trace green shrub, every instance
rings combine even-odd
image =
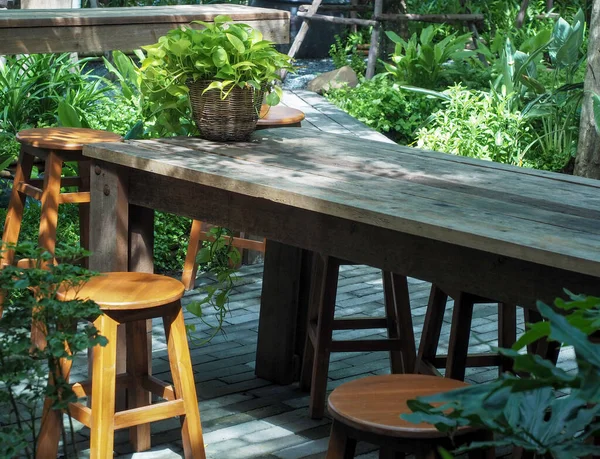
[[[129,103],[121,97],[109,100],[97,105],[87,114],[87,118],[90,128],[94,129],[105,130],[122,135],[126,135],[139,119],[139,115],[136,107]]]
[[[433,89],[439,87],[440,79],[444,78],[446,71],[445,64],[449,61],[461,61],[473,56],[473,51],[465,49],[466,44],[470,41],[472,37],[470,33],[459,35],[455,33],[448,35],[440,40],[436,39],[437,31],[432,25],[421,30],[420,35],[415,34],[407,41],[391,31],[386,32],[387,37],[395,43],[394,53],[390,57],[392,63],[384,63],[386,71],[395,78],[398,83]]]
[[[160,212],[156,212],[154,232],[155,239],[154,248],[154,263],[156,271],[166,273],[181,272],[183,268],[191,226],[191,219],[184,217]]]
[[[411,144],[414,140],[415,131],[422,126],[431,113],[438,109],[441,104],[438,100],[425,98],[417,94],[402,90],[388,79],[383,77],[377,77],[371,80],[362,80],[358,86],[354,88],[347,87],[331,90],[325,95],[330,101],[368,126],[382,133],[401,144]]]
[[[457,84],[444,92],[448,99],[443,102],[444,107],[433,114],[429,124],[417,132],[417,147],[515,165],[522,165],[524,149],[530,142],[529,124],[524,120],[519,112],[510,110],[507,98],[493,92],[467,90]]]
[[[362,44],[368,43],[369,36],[364,33],[369,29],[362,29],[362,32],[352,33],[343,38],[337,34],[335,37],[335,43],[331,45],[329,53],[335,67],[338,68],[349,65],[354,70],[357,75],[364,75],[366,68],[365,56],[361,54],[358,47]]]

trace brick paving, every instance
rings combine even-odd
[[[230,303],[231,313],[227,316],[223,334],[219,334],[206,344],[201,343],[209,334],[208,327],[197,318],[186,313],[187,324],[195,323],[198,329],[190,343],[207,455],[213,459],[267,458],[293,459],[325,457],[330,425],[330,419],[312,420],[308,417],[308,394],[300,391],[297,384],[286,386],[275,385],[254,376],[254,364],[258,323],[258,315],[262,281],[262,264],[241,267],[237,286]],[[371,316],[383,313],[383,290],[379,270],[363,266],[345,266],[341,268],[336,311],[338,316],[357,315]],[[152,424],[152,450],[133,454],[125,432],[118,432],[115,443],[116,458],[125,459],[166,459],[183,457],[177,419]],[[387,353],[336,353],[331,356],[328,390],[332,390],[342,383],[361,376],[390,373]],[[495,346],[497,337],[497,311],[495,305],[476,305],[470,349],[486,350],[490,344]],[[409,286],[416,339],[420,338],[429,291],[429,283],[409,278]],[[170,380],[162,324],[157,322],[154,327],[153,348],[153,372],[159,377]],[[467,382],[478,383],[494,379],[498,370],[488,368],[467,369]],[[452,304],[449,300],[439,351],[447,350]],[[80,441],[81,457],[87,457],[88,430],[78,425],[77,437]],[[356,457],[367,459],[378,457],[374,447],[360,443]],[[560,361],[565,368],[574,368],[573,354],[563,349]],[[339,336],[361,338],[365,331],[340,331]],[[189,292],[184,301],[192,301],[197,293]],[[523,326],[522,313],[518,314],[519,331]]]

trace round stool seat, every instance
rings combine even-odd
[[[102,310],[126,310],[145,309],[165,305],[178,300],[184,295],[184,285],[178,280],[168,277],[154,274],[134,272],[111,272],[93,277],[80,288],[71,288],[57,294],[61,301],[69,301],[76,297],[80,299],[90,299],[97,303]]]
[[[271,106],[264,104],[261,107],[259,118],[256,125],[260,127],[273,126],[271,127],[291,125],[300,123],[305,117],[304,113],[302,111],[282,105]]]
[[[22,130],[17,133],[16,138],[20,143],[39,148],[62,150],[81,150],[84,145],[102,142],[121,142],[123,139],[120,135],[105,131],[82,128],[53,127],[49,128],[38,128]]]
[[[335,389],[331,394],[328,401],[328,405],[330,413],[334,419],[357,430],[390,437],[415,439],[420,438],[441,438],[446,435],[437,430],[433,425],[424,423],[414,424],[400,418],[400,414],[411,413],[407,405],[407,401],[418,397],[452,390],[468,386],[465,382],[435,376],[407,374],[394,374],[365,377],[345,383]],[[467,427],[458,429],[460,433],[472,432],[474,429]]]

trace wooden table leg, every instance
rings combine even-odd
[[[90,190],[91,196],[89,221],[90,225],[89,238],[90,250],[89,269],[100,272],[127,271],[129,264],[129,222],[128,183],[126,171],[113,164],[93,160],[90,166]],[[126,335],[124,326],[119,326],[117,333],[119,345],[117,351],[117,374],[126,371]],[[126,393],[123,391],[117,395],[117,411],[121,410],[126,408]],[[93,353],[89,352],[89,360],[93,361]]]
[[[90,207],[90,248],[91,254],[89,263],[90,269],[101,272],[120,271],[127,271],[128,267],[129,221],[128,186],[127,178],[123,170],[114,165],[98,161],[92,161],[90,179],[91,202]]]
[[[300,357],[296,353],[298,339],[305,339],[297,336],[298,317],[299,309],[305,309],[307,305],[300,305],[301,299],[307,296],[301,287],[302,279],[307,279],[302,273],[304,251],[298,248],[267,239],[266,246],[257,349],[256,366],[255,372],[257,376],[280,384],[289,384],[296,380],[299,372]]]

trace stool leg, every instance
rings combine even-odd
[[[402,343],[400,351],[390,351],[390,360],[392,373],[410,373],[414,371],[416,357],[416,353],[408,286],[406,277],[386,271],[382,271],[383,284],[384,288],[384,300],[388,325],[388,338],[393,339],[400,339]]]
[[[202,230],[202,222],[198,220],[193,220],[190,233],[190,237],[183,269],[182,280],[186,290],[190,290],[194,288],[194,284],[198,266],[196,261],[196,257],[201,246],[201,242],[200,234]]]
[[[350,459],[354,457],[356,445],[356,440],[348,436],[342,424],[335,420],[333,420],[326,458],[327,459]]]
[[[58,410],[52,409],[53,402],[50,398],[46,398],[44,402],[40,430],[37,441],[36,450],[36,459],[55,459],[58,455],[58,448],[59,442],[63,428],[62,420],[63,416],[62,410]],[[59,366],[60,376],[68,383],[73,360],[64,359],[60,359]],[[49,376],[48,385],[54,385],[56,378],[52,373]]]
[[[127,359],[126,357],[127,372],[132,379],[132,383],[127,392],[128,400],[128,408],[137,408],[151,404],[150,393],[143,388],[142,383],[144,377],[148,375],[149,362],[148,349],[148,333],[145,319],[132,322],[126,323]],[[134,450],[138,452],[148,450],[151,446],[150,423],[135,425],[129,429],[130,441],[133,446]]]
[[[315,353],[315,349],[313,341],[316,337],[316,328],[319,318],[320,301],[323,281],[324,279],[324,261],[322,256],[318,254],[314,254],[312,266],[310,270],[311,274],[310,296],[308,304],[307,323],[307,327],[300,379],[300,389],[305,391],[310,390],[312,377],[312,370],[314,362]]]
[[[534,353],[540,355],[541,357],[549,360],[556,364],[560,348],[560,343],[556,342],[550,342],[547,340],[543,339],[535,342],[527,346],[528,353]],[[529,309],[524,309],[524,317],[526,323],[535,323],[543,320],[543,318],[537,310]]]
[[[516,304],[498,303],[498,329],[499,333],[498,340],[498,347],[505,348],[510,348],[516,341]],[[512,360],[502,357],[499,369],[499,374],[512,371]]]
[[[173,380],[176,398],[183,399],[186,414],[182,418],[182,435],[185,459],[205,459],[205,452],[198,403],[192,366],[181,304],[178,300],[175,305],[174,313],[163,318],[168,348],[169,361]]]
[[[44,185],[41,200],[41,212],[38,245],[54,255],[56,243],[56,234],[58,218],[59,197],[60,191],[62,167],[62,159],[54,152],[50,152],[46,160],[45,165]]]
[[[339,262],[331,257],[325,257],[324,275],[320,298],[319,313],[316,329],[315,349],[311,383],[311,393],[309,407],[309,414],[311,418],[316,419],[323,418],[326,396],[327,378],[329,365],[333,330],[336,298],[339,269]]]
[[[437,375],[439,374],[435,368],[430,363],[436,356],[443,323],[444,313],[445,313],[448,296],[442,289],[435,285],[432,285],[422,332],[415,368],[415,373],[419,373]]]
[[[22,150],[20,154],[16,169],[11,195],[8,206],[2,238],[2,243],[3,249],[6,244],[16,244],[18,241],[26,199],[26,195],[17,191],[17,185],[30,179],[34,157]],[[2,251],[2,265],[12,264],[14,257],[14,250]]]
[[[445,377],[464,381],[469,340],[471,329],[471,324],[474,304],[473,297],[469,294],[461,291],[454,300],[454,306],[448,350],[448,355],[446,365],[446,372]]]
[[[90,441],[90,459],[108,459],[113,457],[114,433],[115,400],[117,341],[117,331],[118,323],[105,313],[97,318],[93,323],[101,335],[107,338],[108,343],[105,347],[97,346],[93,347],[92,378],[92,389]]]
[[[78,204],[80,231],[80,248],[89,249],[89,235],[90,231],[89,224],[90,202],[82,202]],[[90,192],[90,173],[91,161],[80,161],[78,164],[78,174],[80,178],[80,185],[77,190],[80,192]],[[88,258],[86,257],[83,261],[83,266],[88,267]]]

